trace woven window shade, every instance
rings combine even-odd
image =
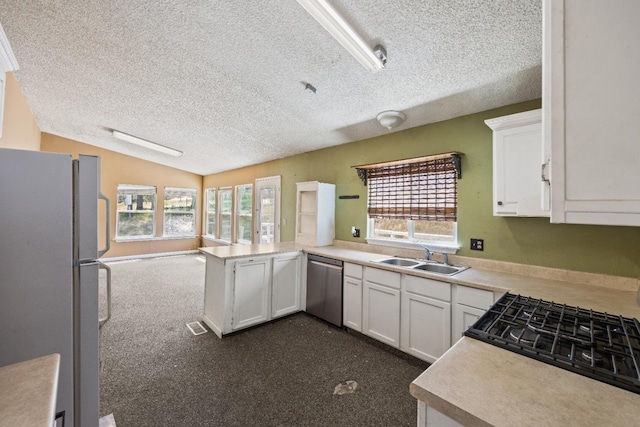
[[[376,218],[403,219],[441,221],[457,221],[457,169],[451,155],[445,156],[439,155],[431,157],[426,157],[370,166],[366,168],[368,188],[368,212],[370,217]]]

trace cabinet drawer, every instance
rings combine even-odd
[[[435,280],[408,275],[404,275],[405,290],[412,293],[445,301],[451,301],[451,285],[448,283]]]
[[[488,308],[493,304],[493,292],[491,291],[464,286],[457,286],[457,291],[456,295],[457,303],[486,310]]]
[[[363,275],[363,266],[357,264],[345,263],[344,264],[343,269],[345,277],[346,276],[353,277],[353,278],[362,279]]]
[[[401,274],[395,272],[379,269],[368,267],[364,268],[364,279],[370,282],[379,284],[390,287],[396,289],[400,289],[400,282]]]

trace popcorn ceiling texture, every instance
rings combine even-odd
[[[387,68],[373,74],[360,65],[295,0],[233,1],[194,0],[189,2],[161,1],[36,0],[2,0],[0,19],[20,66],[15,75],[42,131],[203,175],[236,168],[388,133],[374,118],[379,112],[392,109],[405,111],[408,120],[395,131],[541,97],[541,0],[421,0],[381,0],[374,2],[331,1],[371,46],[381,43],[388,52]],[[111,128],[184,151],[184,155],[177,159],[112,138]],[[315,96],[303,90],[307,81],[317,88]]]

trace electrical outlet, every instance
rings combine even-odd
[[[484,240],[482,239],[477,239],[471,238],[470,249],[472,250],[483,251],[484,247]]]

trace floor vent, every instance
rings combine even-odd
[[[199,323],[201,322],[195,321],[197,322],[186,323],[187,326],[193,335],[200,335],[205,333],[208,331]]]

